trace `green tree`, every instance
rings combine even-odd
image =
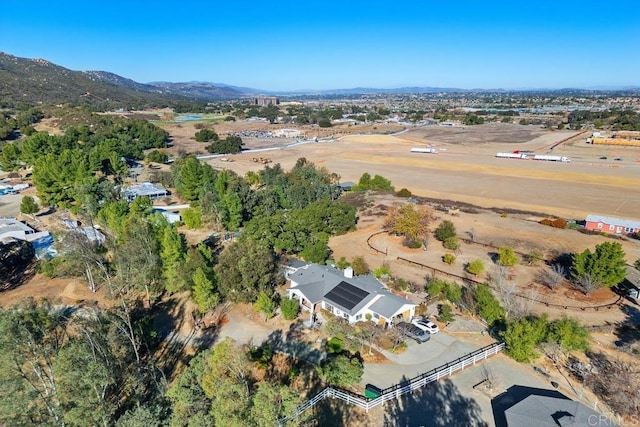
[[[275,304],[271,297],[265,292],[261,291],[258,295],[254,306],[256,310],[264,315],[264,321],[266,322],[269,318],[273,317],[275,310]]]
[[[189,229],[197,229],[202,228],[202,213],[200,207],[191,207],[182,211],[182,219],[185,225]]]
[[[215,268],[218,279],[218,290],[226,298],[232,301],[249,302],[255,300],[261,291],[272,294],[275,286],[283,282],[283,276],[279,273],[274,254],[267,248],[252,241],[241,241],[230,244],[220,255],[219,261]]]
[[[499,248],[498,253],[498,264],[503,266],[510,267],[516,265],[518,262],[518,258],[513,248],[506,246]]]
[[[206,396],[211,400],[211,413],[216,420],[224,420],[225,425],[242,426],[249,415],[250,399],[250,384],[251,380],[250,369],[250,363],[245,352],[235,344],[232,339],[228,338],[215,346],[212,353],[207,362],[208,366],[202,377],[201,384]]]
[[[332,358],[328,361],[324,363],[320,370],[321,377],[329,384],[343,387],[359,383],[362,377],[364,370],[363,365],[357,357],[349,357],[345,355],[339,355]]]
[[[286,298],[280,303],[280,307],[282,315],[285,320],[292,320],[296,319],[300,310],[300,306],[298,300],[290,298]]]
[[[478,314],[482,318],[486,320],[488,324],[492,326],[498,321],[504,319],[505,311],[501,306],[499,302],[492,293],[488,285],[484,284],[476,286],[473,292],[473,298],[477,306]]]
[[[593,254],[588,248],[584,252],[574,254],[571,272],[573,278],[579,281],[581,278],[588,277],[600,286],[611,287],[617,285],[625,279],[626,271],[625,254],[619,242],[604,242],[596,246]]]
[[[198,308],[199,313],[204,314],[216,306],[220,300],[219,295],[216,291],[216,287],[214,281],[209,278],[205,273],[202,268],[198,267],[193,274],[192,278],[193,284],[193,296]]]
[[[180,267],[186,258],[186,250],[182,237],[178,232],[176,226],[168,225],[164,227],[162,238],[160,257],[162,261],[162,270],[165,281],[165,288],[170,293],[176,292],[182,290],[185,286],[185,282],[180,275]]]
[[[466,269],[467,271],[475,276],[481,275],[485,270],[485,266],[483,262],[479,259],[473,259],[467,264]]]
[[[31,215],[35,220],[35,215],[39,210],[40,208],[38,204],[32,196],[24,196],[21,201],[20,210],[22,214]]]
[[[456,237],[457,232],[455,226],[452,222],[448,220],[443,220],[439,225],[434,232],[434,237],[438,240],[443,242],[448,238],[452,237]]]
[[[195,140],[199,142],[205,142],[216,141],[220,140],[218,135],[214,130],[210,129],[203,129],[195,133]]]
[[[293,414],[298,405],[302,404],[302,396],[297,392],[286,386],[274,384],[265,381],[258,384],[257,389],[252,399],[251,415],[252,425],[262,427],[269,427],[279,425],[279,420],[284,417]]]
[[[443,257],[443,262],[447,263],[447,264],[451,265],[455,263],[456,259],[455,255],[447,253]]]
[[[189,366],[185,369],[180,374],[168,389],[166,395],[172,405],[171,426],[212,426],[216,424],[212,414],[210,414],[211,400],[206,394],[202,387],[202,382],[204,375],[208,368],[208,361],[211,356],[211,350],[207,350],[199,353],[189,362]]]
[[[578,350],[583,351],[587,349],[588,347],[589,334],[585,327],[581,325],[576,319],[564,317],[560,319],[553,321],[549,326],[548,340],[560,344],[564,348],[568,350]]]
[[[519,362],[527,363],[539,355],[535,350],[536,346],[545,340],[548,330],[548,323],[546,317],[532,317],[530,318],[521,318],[508,323],[506,330],[502,333],[505,343],[505,350],[507,354]]]
[[[153,150],[147,154],[146,159],[148,162],[161,163],[166,163],[168,160],[168,155],[165,153],[161,151],[157,150]]]
[[[453,311],[450,305],[446,304],[438,304],[438,320],[441,322],[451,322],[456,319],[455,318]]]
[[[330,120],[325,118],[323,118],[318,121],[318,123],[319,127],[326,128],[332,127],[332,124]]]

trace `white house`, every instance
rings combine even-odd
[[[291,282],[288,292],[290,298],[297,299],[303,309],[308,311],[312,314],[319,309],[324,309],[340,317],[347,319],[351,324],[369,319],[381,325],[391,325],[396,322],[402,320],[408,321],[414,317],[416,304],[389,292],[385,286],[371,275],[363,276],[353,276],[353,271],[350,266],[342,272],[336,268],[314,264],[308,264],[298,268],[293,268],[288,271],[287,275]]]

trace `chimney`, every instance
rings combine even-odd
[[[344,271],[344,277],[347,278],[353,278],[353,268],[349,266],[350,267],[346,267]]]

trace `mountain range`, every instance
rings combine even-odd
[[[140,83],[107,71],[74,71],[55,64],[43,59],[20,58],[0,51],[0,100],[6,101],[35,103],[39,102],[50,103],[77,102],[83,100],[95,102],[156,103],[199,100],[208,101],[248,98],[259,95],[300,96],[339,96],[381,94],[460,93],[473,93],[484,92],[489,93],[542,91],[546,92],[589,93],[598,89],[524,90],[512,91],[501,89],[472,89],[425,87],[406,87],[386,89],[365,87],[328,90],[306,90],[286,92],[276,92],[244,87],[233,86],[222,83],[198,82],[162,82]],[[639,87],[623,88],[612,88],[607,91],[638,91]]]

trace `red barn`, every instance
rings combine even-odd
[[[625,219],[615,218],[596,215],[587,215],[586,220],[585,228],[589,230],[594,230],[612,234],[627,234],[640,232],[640,221],[636,221]]]

